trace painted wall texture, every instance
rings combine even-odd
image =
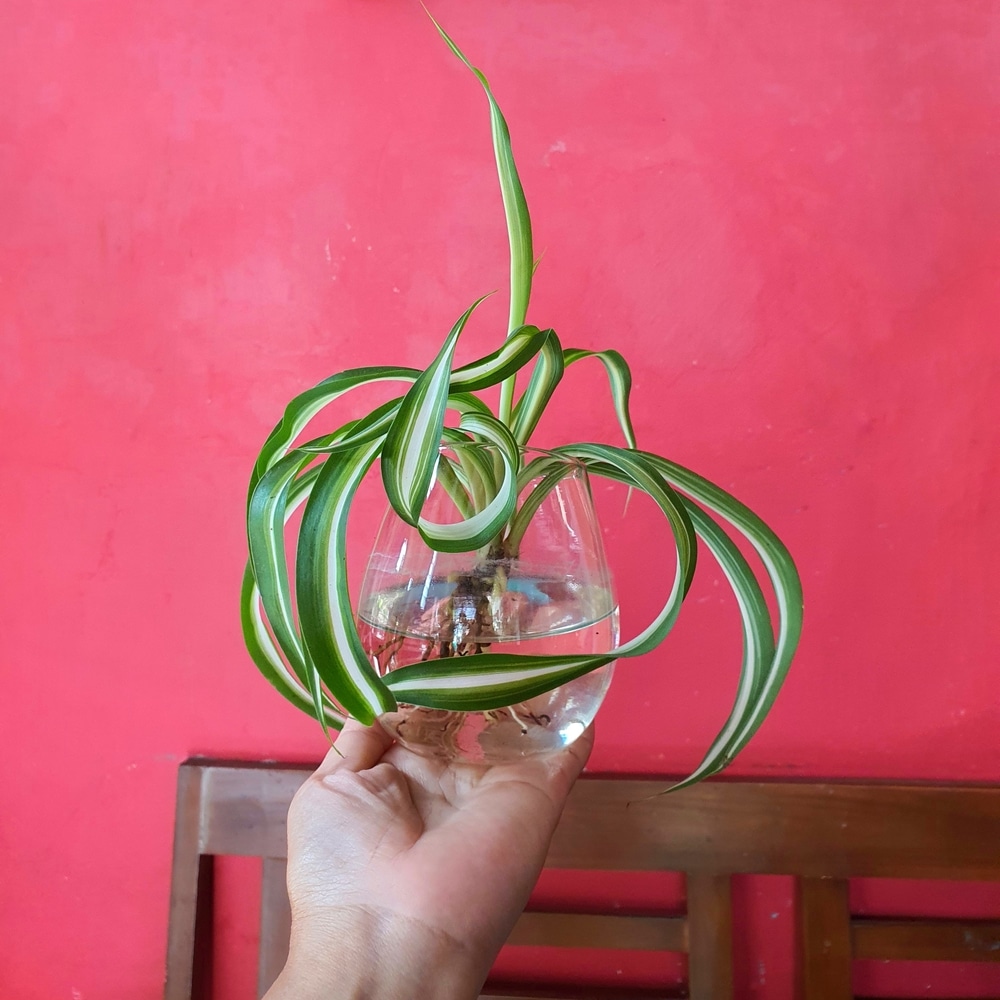
[[[255,452],[290,396],[338,369],[372,363],[427,364],[449,326],[476,296],[505,284],[505,244],[483,96],[410,0],[42,1],[7,7],[0,36],[0,362],[4,778],[0,846],[0,995],[18,1000],[152,1000],[161,992],[176,764],[189,754],[308,760],[323,754],[322,734],[259,679],[242,648],[236,604],[244,557],[243,494]],[[512,0],[488,4],[438,0],[433,11],[489,75],[509,119],[543,258],[529,320],[554,327],[568,346],[620,348],[635,366],[634,416],[641,443],[720,481],[761,513],[786,540],[803,570],[808,616],[801,654],[772,716],[733,770],[739,774],[1000,780],[998,677],[998,306],[1000,10],[988,0],[629,0]],[[740,656],[736,610],[706,557],[680,626],[655,655],[620,666],[600,723],[592,770],[671,774],[691,767],[727,711]],[[756,921],[738,956],[741,997],[790,998],[790,902],[783,882],[741,882],[740,904]],[[628,631],[640,628],[666,588],[657,535],[637,503],[623,520],[620,495],[598,486]],[[545,424],[538,443],[617,438],[602,374],[579,367],[560,390],[565,409]],[[999,983],[982,970],[929,967],[917,970],[858,969],[859,987],[984,996]],[[221,916],[220,997],[250,996],[252,932],[234,903]],[[495,347],[507,312],[500,294],[483,307],[460,348],[460,363]],[[945,891],[938,909],[997,914],[1000,890]],[[355,522],[355,565],[360,566],[380,505],[373,499]],[[858,905],[892,907],[884,886],[860,886]],[[250,869],[233,865],[226,876],[236,899]]]

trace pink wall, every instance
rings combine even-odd
[[[441,46],[417,4],[399,1],[42,2],[10,6],[0,44],[0,294],[3,551],[4,783],[0,995],[18,1000],[153,1000],[161,989],[175,765],[190,753],[313,760],[323,752],[322,735],[259,680],[242,649],[235,606],[244,553],[241,504],[255,451],[290,395],[340,368],[381,361],[425,365],[454,318],[479,294],[504,283],[503,233],[481,92]],[[734,772],[1000,780],[998,681],[998,237],[998,13],[989,0],[760,0],[438,2],[434,11],[489,74],[509,117],[544,259],[530,316],[576,346],[619,346],[636,367],[635,415],[640,442],[729,485],[777,528],[799,560],[807,592],[807,630],[795,671],[771,718]],[[681,626],[656,655],[621,667],[600,723],[595,769],[670,773],[689,768],[726,710],[740,651],[734,612],[706,559]],[[742,997],[788,997],[787,885],[743,884],[741,905],[764,914],[762,967],[741,952]],[[630,628],[638,628],[660,585],[641,530],[613,515],[607,524]],[[540,443],[616,436],[598,372],[579,371]],[[506,313],[498,295],[469,330],[463,359],[493,347]],[[909,988],[936,981],[968,996],[990,983],[981,973],[927,969]],[[226,996],[249,980],[236,962]],[[968,904],[1000,910],[996,891]],[[359,520],[358,558],[372,515]]]

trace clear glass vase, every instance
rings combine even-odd
[[[619,639],[618,610],[584,466],[566,459],[565,474],[540,501],[521,537],[500,538],[477,552],[443,553],[429,549],[417,530],[404,522],[389,507],[382,521],[362,587],[358,624],[362,643],[381,676],[409,664],[452,656],[474,656],[490,650],[533,655],[598,654],[615,649]],[[380,716],[380,722],[400,743],[425,756],[492,765],[558,749],[572,743],[593,720],[611,681],[613,663],[527,701],[492,711],[457,712],[400,704],[397,711]],[[451,492],[436,480],[423,513],[429,520],[443,523],[460,519]],[[519,508],[540,485],[538,477],[525,484],[519,496]],[[484,445],[461,445],[443,451],[443,459],[457,461],[456,450]],[[525,452],[525,464],[541,453]]]

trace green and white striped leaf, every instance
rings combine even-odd
[[[392,424],[403,397],[398,397],[380,406],[363,418],[349,422],[329,435],[299,445],[295,450],[301,453],[307,453],[314,456],[352,450],[365,443],[385,436]]]
[[[802,628],[802,591],[799,576],[789,553],[771,529],[752,511],[725,491],[687,469],[653,454],[640,452],[675,487],[685,492],[744,535],[761,558],[775,594],[778,611],[777,642],[773,637],[770,614],[762,599],[751,592],[759,586],[741,555],[719,528],[703,513],[697,522],[699,533],[713,551],[736,593],[745,630],[750,629],[756,633],[746,642],[762,652],[748,663],[745,658],[735,707],[723,729],[710,747],[701,765],[680,787],[722,770],[748,742],[768,713],[787,674]],[[612,470],[600,470],[599,474],[617,478]],[[686,507],[693,511],[693,505],[685,498]]]
[[[740,551],[721,528],[699,507],[687,497],[681,497],[698,535],[714,555],[732,588],[739,607],[744,638],[744,654],[734,706],[722,729],[711,745],[699,767],[690,776],[669,790],[683,788],[725,768],[750,738],[769,708],[787,669],[787,664],[798,638],[795,623],[783,653],[776,649],[769,610],[757,579]],[[719,514],[726,518],[723,508],[736,516],[737,526],[761,532],[754,547],[768,549],[781,570],[776,576],[787,575],[791,569],[790,592],[783,601],[779,594],[779,606],[801,607],[801,592],[797,586],[798,577],[785,548],[757,517],[727,494],[689,471],[648,453],[639,453],[655,464],[670,468],[682,489],[693,487],[702,495],[712,494]],[[603,463],[590,466],[593,473],[633,485],[629,477]]]
[[[447,454],[441,453],[436,472],[436,480],[452,500],[459,515],[462,519],[472,518],[479,508],[473,497],[470,486],[459,473],[460,465]]]
[[[294,672],[305,686],[309,684],[310,664],[299,637],[293,609],[287,570],[284,527],[294,508],[289,502],[290,493],[308,464],[314,460],[314,455],[291,452],[270,468],[258,482],[251,495],[248,510],[248,539],[250,563],[266,616],[278,644],[284,652]],[[319,470],[310,470],[309,487],[298,490],[299,503],[306,500]]]
[[[721,770],[731,762],[736,737],[746,722],[754,716],[758,702],[763,694],[765,678],[774,661],[775,645],[770,615],[761,587],[743,555],[721,527],[693,502],[685,498],[685,504],[699,537],[711,551],[730,584],[739,608],[743,633],[743,655],[734,705],[718,736],[714,739],[698,768],[673,789],[678,789],[694,783]]]
[[[438,451],[449,396],[452,361],[458,338],[476,307],[484,300],[485,296],[477,300],[456,322],[432,364],[416,379],[400,405],[386,437],[381,460],[382,479],[390,503],[399,516],[409,524],[416,525],[428,494],[438,457]]]
[[[519,473],[517,487],[520,504],[511,520],[504,544],[507,555],[511,558],[517,558],[523,537],[539,507],[559,482],[574,471],[574,464],[556,456],[542,455],[529,462]],[[539,480],[526,496],[522,495],[534,478]]]
[[[495,497],[484,508],[470,517],[451,524],[439,524],[419,516],[417,526],[424,541],[433,549],[444,552],[472,551],[490,542],[499,532],[511,517],[517,500],[517,477],[519,458],[517,444],[508,428],[496,418],[478,413],[468,413],[462,416],[460,428],[495,446],[501,461],[503,472]]]
[[[365,417],[349,422],[330,434],[298,445],[295,451],[317,455],[332,454],[353,449],[366,442],[385,437],[393,422],[404,397],[397,397],[379,406]],[[456,392],[448,396],[447,407],[463,414],[469,412],[493,415],[489,406],[477,397],[467,392]]]
[[[314,681],[311,687],[311,697],[304,692],[300,681],[289,669],[265,622],[261,609],[260,594],[255,584],[252,570],[248,562],[244,575],[241,597],[241,621],[244,638],[249,654],[265,679],[294,706],[302,711],[316,715],[324,729],[341,729],[347,717],[337,709],[319,686],[319,676],[315,669],[311,671]],[[317,703],[323,707],[317,712]]]
[[[578,657],[531,657],[512,654],[487,653],[414,664],[391,672],[385,680],[399,701],[445,710],[464,711],[485,711],[518,704],[568,682],[612,661],[613,655]]]
[[[250,480],[249,493],[252,493],[263,474],[288,451],[312,418],[333,401],[354,389],[384,381],[414,381],[420,374],[418,369],[405,367],[373,366],[348,370],[335,374],[295,397],[287,406],[281,420],[267,438],[259,454]]]
[[[648,453],[643,453],[653,466],[660,471],[664,479],[728,522],[746,537],[761,559],[775,593],[779,618],[775,652],[771,663],[761,679],[753,710],[727,741],[725,755],[729,759],[743,747],[757,730],[770,709],[786,676],[801,634],[803,614],[803,599],[801,581],[790,553],[773,531],[753,512],[729,493],[695,473],[664,458]]]
[[[646,454],[602,444],[584,443],[565,446],[553,450],[554,454],[564,455],[580,460],[597,474],[604,475],[609,468],[615,472],[614,477],[648,494],[668,519],[676,545],[676,566],[672,586],[662,610],[643,631],[617,649],[616,656],[623,657],[641,655],[656,647],[671,630],[679,614],[683,600],[690,586],[696,564],[697,542],[694,530],[682,500],[650,463]]]
[[[548,331],[541,331],[536,327],[527,324],[512,332],[499,350],[476,361],[454,370],[451,381],[452,391],[472,391],[498,384],[524,367],[538,354],[546,340]]]
[[[330,726],[339,729],[346,718],[323,692],[318,673],[301,644],[292,619],[290,587],[285,569],[283,525],[308,497],[319,471],[315,466],[279,486],[277,498],[267,498],[268,484],[255,491],[266,510],[263,516],[250,522],[251,551],[258,551],[258,561],[269,594],[270,620],[282,624],[284,643],[280,646],[266,625],[263,613],[264,600],[259,589],[252,559],[248,562],[241,598],[241,616],[245,641],[252,658],[266,679],[296,706],[313,712],[327,734]],[[271,504],[279,510],[277,530],[273,526]],[[276,540],[280,548],[280,556],[267,549]]]
[[[432,16],[432,23],[455,55],[476,77],[484,89],[489,104],[493,147],[504,210],[510,254],[510,296],[508,326],[508,335],[525,323],[536,262],[533,257],[531,220],[512,150],[511,140],[508,126],[485,75],[473,65],[457,45]],[[500,393],[499,414],[501,420],[509,425],[516,386],[516,371],[502,381]]]
[[[485,75],[475,67],[437,21],[428,13],[433,24],[450,49],[475,76],[483,87],[489,103],[493,145],[508,231],[510,250],[510,278],[511,288],[508,330],[513,331],[524,323],[528,304],[534,267],[530,216],[512,152],[509,129]]]
[[[492,415],[492,411],[486,403],[470,392],[454,390],[449,394],[447,408],[462,413],[474,412]]]
[[[348,714],[368,725],[377,715],[395,709],[395,700],[371,665],[357,632],[350,600],[346,566],[346,532],[348,511],[358,486],[379,453],[381,442],[371,442],[348,454],[328,457],[319,474],[303,513],[296,558],[296,598],[303,644],[325,684]]]
[[[623,356],[616,350],[594,351],[572,348],[564,350],[564,360],[566,368],[580,360],[593,357],[599,359],[604,366],[608,376],[617,419],[629,447],[635,449],[636,441],[629,409],[629,400],[632,383],[631,371]]]
[[[318,413],[330,404],[353,389],[386,381],[415,382],[421,373],[418,369],[398,366],[374,366],[347,370],[329,377],[296,397],[288,404],[281,420],[265,441],[254,467],[249,488],[251,494],[262,475],[291,448],[295,440]],[[541,333],[535,330],[536,340],[532,341],[531,327],[508,347],[457,370],[453,380],[449,404],[458,409],[472,408],[491,413],[487,404],[471,394],[472,390],[495,384],[505,377],[509,366],[521,367],[538,351],[537,340]]]
[[[554,330],[543,331],[546,336],[528,383],[512,412],[511,429],[519,443],[523,445],[527,443],[561,379],[565,370],[564,353]]]
[[[483,510],[497,496],[497,472],[503,465],[495,464],[496,450],[485,447],[483,443],[470,438],[460,431],[449,433],[450,429],[446,428],[445,440],[451,442],[451,450],[455,457],[454,464],[455,472],[470,498],[473,513]],[[443,453],[442,462],[446,461]]]

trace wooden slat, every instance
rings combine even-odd
[[[689,987],[692,1000],[731,1000],[733,992],[731,878],[727,875],[711,875],[700,873],[689,873],[686,878],[688,921],[688,969]]]
[[[526,912],[519,919],[507,943],[522,946],[571,947],[594,949],[617,949],[643,951],[686,951],[687,946],[684,917],[656,917],[598,914]]]
[[[211,987],[211,966],[213,937],[212,916],[214,877],[214,865],[212,857],[203,857],[200,852],[200,821],[203,805],[202,773],[198,769],[181,767],[178,782],[171,882],[165,991],[165,1000],[207,1000]]]
[[[205,806],[202,819],[201,846],[202,853],[282,858],[286,856],[286,814],[292,797],[311,772],[311,768],[262,768],[215,765],[205,772]]]
[[[805,878],[798,881],[799,946],[797,955],[800,980],[800,993],[802,1000],[851,1000],[851,939],[847,881],[841,879]]]
[[[975,879],[1000,879],[1000,796],[993,787],[767,783],[718,781],[701,784],[672,795],[654,796],[667,782],[587,780],[576,783],[548,859],[549,866],[575,868],[622,868],[816,876]]]
[[[851,931],[854,957],[862,959],[914,960],[979,962],[1000,962],[1000,923],[987,921],[935,920],[910,919],[906,920],[864,919],[855,918],[851,924]]]
[[[547,988],[523,986],[504,985],[493,988],[487,986],[478,1000],[524,1000],[529,997],[533,1000],[684,1000],[687,996],[687,992],[673,989],[653,989],[646,987],[581,987],[562,989],[557,987]]]
[[[705,783],[670,796],[658,795],[668,781],[602,779],[585,776],[573,790],[547,860],[548,866],[579,869],[704,871],[717,873],[784,874],[812,876],[977,879],[1000,879],[1000,795],[991,787],[773,783],[720,781]],[[284,855],[284,818],[290,798],[308,774],[308,767],[244,767],[222,764],[209,768],[212,806],[205,818],[204,853],[261,854],[277,857]]]
[[[263,858],[259,956],[258,960],[258,1000],[270,989],[287,960],[291,925],[291,913],[286,885],[286,863],[285,859]]]
[[[490,994],[486,993],[480,994],[479,1000],[686,1000],[687,994],[674,991],[669,993],[619,989],[615,991],[596,992],[591,990],[573,990],[566,992],[535,992],[527,991],[523,992]]]

